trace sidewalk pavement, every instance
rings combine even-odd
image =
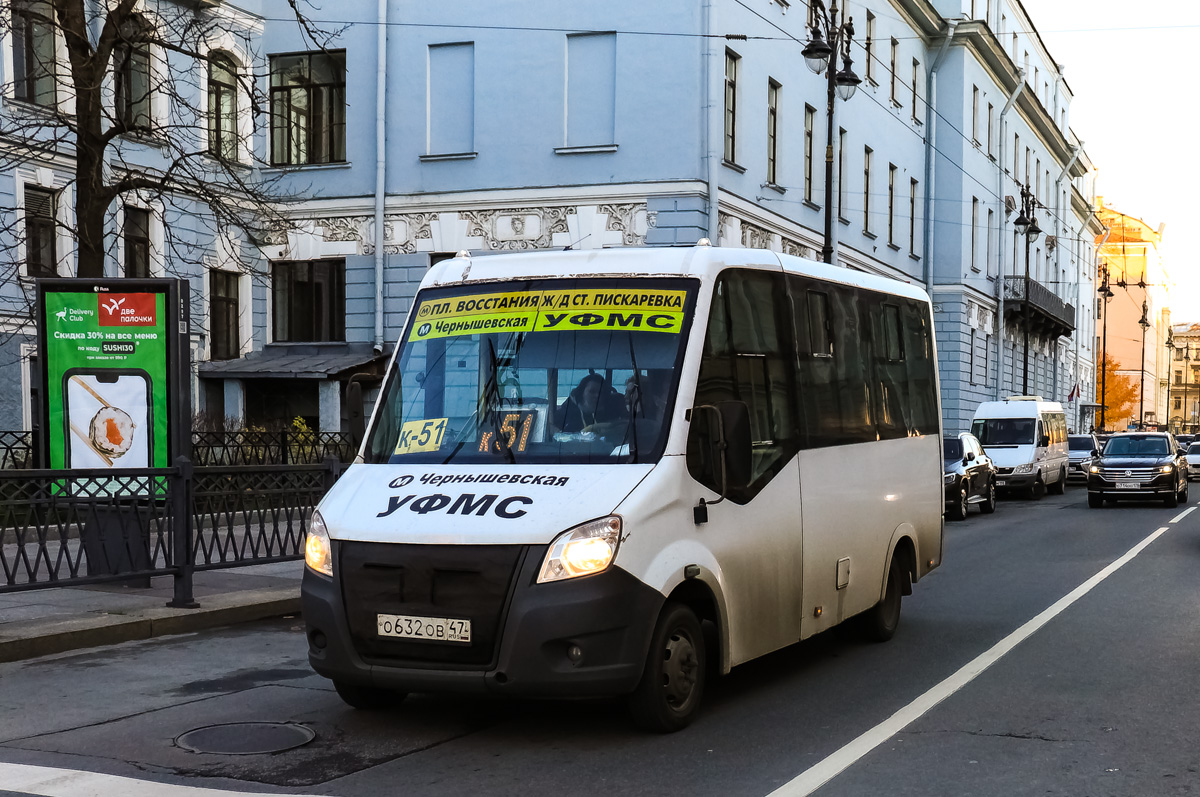
[[[173,596],[173,579],[169,576],[152,578],[149,589],[118,584],[98,584],[0,594],[0,663],[77,649],[195,631],[242,622],[300,613],[300,582],[305,564],[300,560],[194,573],[194,594],[199,609],[175,609],[165,605]]]

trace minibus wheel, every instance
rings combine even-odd
[[[382,710],[393,708],[401,703],[407,697],[407,693],[354,684],[342,681],[334,680],[334,687],[340,698],[348,705],[359,710]]]
[[[864,636],[870,641],[879,642],[889,641],[895,635],[900,619],[904,575],[895,553],[889,568],[887,583],[882,599],[873,607],[861,615],[860,626]]]
[[[661,612],[653,634],[641,681],[629,699],[629,706],[634,722],[645,730],[662,733],[674,732],[687,726],[694,719],[704,691],[706,668],[706,650],[701,626],[693,611],[682,603],[668,602]]]

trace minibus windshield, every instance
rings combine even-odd
[[[525,280],[428,289],[418,295],[377,410],[364,455],[368,462],[528,464],[653,462],[662,456],[698,282],[690,279],[617,278]]]
[[[1004,446],[1027,445],[1034,443],[1034,433],[1036,426],[1036,420],[1028,418],[999,418],[995,419],[980,419],[973,421],[972,432],[979,440],[983,446]]]

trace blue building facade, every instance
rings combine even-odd
[[[331,34],[320,48],[292,21],[286,0],[215,4],[203,13],[228,15],[228,34],[212,42],[237,67],[259,74],[267,112],[250,114],[236,84],[223,95],[218,71],[198,85],[210,104],[235,97],[225,123],[249,168],[297,198],[279,207],[290,220],[261,241],[203,224],[204,215],[147,202],[151,268],[191,280],[195,359],[194,406],[212,416],[263,425],[300,415],[324,430],[343,427],[345,386],[356,378],[371,391],[429,264],[465,249],[477,254],[532,249],[694,244],[699,238],[817,257],[831,210],[839,264],[924,285],[934,295],[946,430],[966,429],[977,402],[1012,392],[1023,384],[1024,324],[1034,318],[1029,391],[1065,401],[1072,384],[1091,386],[1090,318],[1094,257],[1088,161],[1068,125],[1070,92],[1018,2],[874,0],[847,3],[856,31],[851,53],[862,86],[827,119],[825,79],[809,71],[800,53],[809,36],[808,7],[779,0],[585,4],[468,0],[448,6],[404,0],[346,4],[314,13],[314,23]],[[43,162],[31,156],[28,164],[0,177],[0,203],[11,203],[19,223],[26,183],[58,192],[60,213],[69,209],[70,160]],[[1030,283],[1024,280],[1024,245],[1014,261],[1011,197],[1027,182],[1039,197],[1039,225],[1056,240],[1037,245]],[[22,284],[5,280],[5,374],[28,379],[29,326],[21,316]],[[27,428],[30,411],[22,395],[0,395],[0,427]],[[165,238],[183,232],[200,257],[179,264]],[[7,106],[20,107],[11,90],[15,65],[11,40],[3,49]],[[120,238],[129,227],[117,212],[111,274],[124,274]],[[825,196],[826,127],[830,125],[834,180]],[[71,274],[70,236],[63,236],[58,273]],[[1026,315],[1023,296],[1039,303]]]

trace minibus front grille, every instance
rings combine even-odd
[[[526,547],[518,546],[425,545],[352,542],[340,542],[338,563],[340,582],[348,629],[356,651],[364,660],[395,664],[408,662],[416,665],[449,664],[484,667],[494,662],[500,638],[503,614]],[[382,637],[378,631],[378,614],[471,620],[471,644]]]

